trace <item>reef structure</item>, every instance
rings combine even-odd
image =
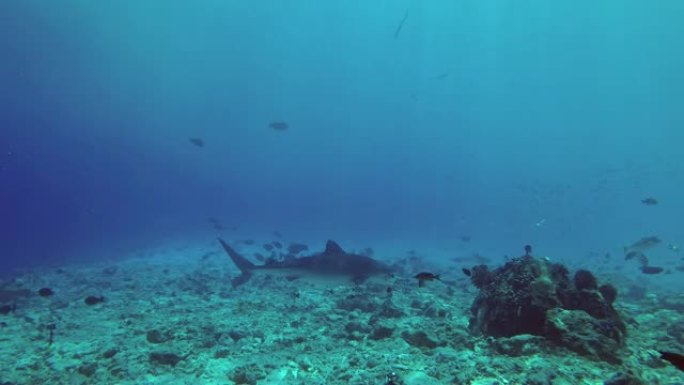
[[[563,265],[532,256],[527,248],[528,254],[511,260],[501,267],[491,270],[485,265],[479,265],[472,268],[471,281],[480,290],[472,305],[469,326],[471,333],[495,337],[510,337],[527,334],[541,336],[553,343],[585,356],[613,363],[621,363],[619,355],[627,334],[625,324],[613,306],[617,293],[616,288],[609,284],[599,285],[593,274],[587,270],[578,270],[570,280],[568,268]]]

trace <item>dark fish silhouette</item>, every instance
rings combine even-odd
[[[402,18],[395,31],[394,35],[394,39],[397,39],[402,29],[404,24],[406,21],[408,17],[408,9],[406,9],[404,17]]]
[[[52,296],[54,293],[54,291],[52,289],[48,288],[42,288],[37,291],[38,295],[44,297]]]
[[[85,304],[90,306],[95,305],[99,303],[103,303],[105,299],[103,296],[89,296],[85,298],[84,301]]]
[[[354,282],[362,282],[370,276],[386,273],[391,273],[394,269],[372,258],[366,256],[345,252],[336,242],[328,240],[324,251],[308,256],[286,259],[281,261],[269,260],[262,265],[256,265],[245,258],[219,237],[220,243],[242,274],[233,280],[233,287],[238,286],[248,281],[254,273],[278,274],[290,277],[298,277],[304,275],[324,276],[328,277],[341,276],[352,278]]]
[[[645,205],[656,205],[659,203],[657,199],[651,197],[647,197],[647,198],[641,200],[641,203]]]
[[[286,130],[290,127],[289,126],[286,122],[282,121],[274,121],[269,124],[269,127],[275,130],[282,131]]]
[[[657,351],[661,354],[660,358],[669,362],[677,368],[682,371],[684,371],[684,355],[683,355],[676,353],[671,352]]]
[[[203,139],[195,137],[191,138],[189,138],[189,141],[196,146],[201,147],[203,147],[205,143]]]
[[[440,275],[427,272],[421,272],[414,276],[414,278],[418,280],[419,287],[423,287],[424,286],[426,281],[439,280],[440,280]]]
[[[634,259],[638,261],[642,266],[647,266],[648,264],[648,258],[646,255],[639,251],[629,251],[629,252],[625,254],[625,260],[630,260]]]
[[[641,251],[655,246],[661,243],[661,239],[656,236],[647,236],[641,238],[641,239],[626,247],[625,250],[626,253],[630,251]]]
[[[532,250],[532,246],[530,245],[526,245],[524,246],[525,256],[531,256]]]
[[[467,268],[463,268],[462,270],[465,275],[470,277],[472,274],[471,270]]]
[[[658,274],[664,271],[664,268],[655,266],[642,266],[641,269],[642,273],[651,275],[656,274]]]

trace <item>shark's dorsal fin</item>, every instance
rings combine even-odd
[[[336,255],[345,254],[345,252],[335,241],[329,240],[328,240],[326,244],[326,247],[324,253],[326,255]]]

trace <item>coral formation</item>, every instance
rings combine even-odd
[[[494,337],[509,337],[526,334],[535,335],[581,354],[611,362],[619,362],[618,354],[626,335],[626,327],[619,314],[612,306],[618,292],[611,284],[599,286],[593,274],[587,270],[578,270],[571,281],[567,270],[563,265],[536,258],[529,254],[510,261],[503,266],[491,271],[484,265],[476,266],[472,269],[471,282],[481,290],[471,306],[470,331]]]

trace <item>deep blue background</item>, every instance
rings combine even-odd
[[[684,114],[684,54],[682,49],[684,5],[681,1],[531,2],[434,1],[430,2],[358,1],[299,2],[67,1],[8,0],[0,2],[0,253],[3,268],[54,262],[67,258],[101,258],[119,255],[123,251],[176,239],[211,239],[216,235],[206,218],[219,217],[226,226],[239,226],[241,237],[261,236],[277,229],[289,236],[307,239],[341,238],[361,243],[402,242],[408,245],[435,242],[448,243],[465,234],[484,252],[503,253],[529,241],[551,253],[581,257],[592,250],[615,248],[646,235],[657,234],[670,243],[682,242]],[[643,197],[655,196],[663,203],[652,208],[639,204]],[[281,132],[270,129],[268,123],[283,120],[291,127]],[[396,40],[394,30],[408,8],[408,18]],[[207,144],[202,149],[189,143],[188,137],[202,137]]]

